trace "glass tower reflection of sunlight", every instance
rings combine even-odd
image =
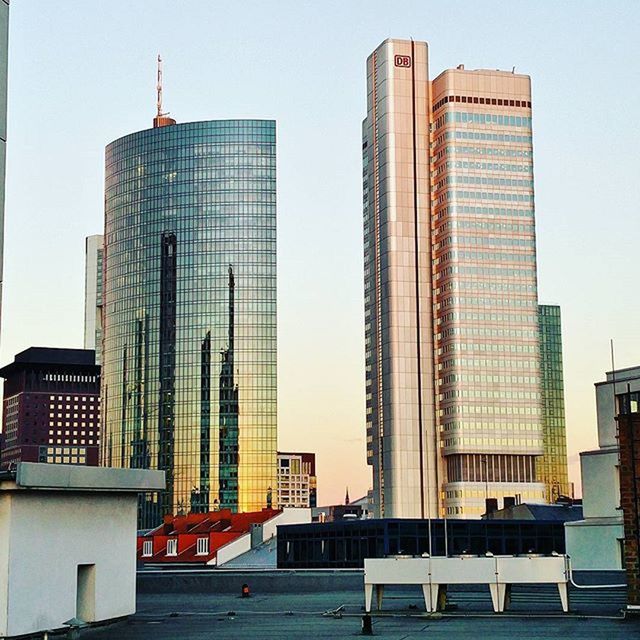
[[[164,469],[168,488],[157,497],[140,497],[139,526],[155,526],[166,513],[202,512],[223,507],[239,512],[265,508],[276,485],[276,234],[275,121],[265,120],[228,120],[176,124],[169,117],[157,117],[154,128],[116,139],[106,150],[103,361],[102,382],[103,420],[101,463],[108,466]]]
[[[545,483],[547,492],[547,500],[552,503],[562,496],[571,496],[573,492],[568,476],[563,367],[560,306],[555,305],[538,305],[538,312],[541,364],[541,386],[543,417],[544,454],[537,463],[538,480]]]

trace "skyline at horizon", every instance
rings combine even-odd
[[[222,109],[229,118],[251,116],[264,104],[262,116],[278,120],[278,155],[278,450],[316,452],[319,504],[341,502],[346,485],[357,498],[371,485],[365,445],[360,125],[365,113],[365,57],[386,37],[399,37],[401,7],[412,6],[417,13],[419,3],[401,2],[391,11],[396,19],[381,39],[360,25],[347,57],[343,42],[327,52],[331,64],[311,48],[293,59],[274,34],[267,39],[274,47],[257,60],[249,36],[233,48],[224,29],[221,38],[242,62],[220,72],[231,91]],[[100,55],[100,47],[91,38],[110,31],[101,23],[118,13],[71,3],[53,12],[46,3],[12,4],[10,30],[5,285],[1,363],[28,346],[74,347],[83,344],[84,236],[103,232],[104,148],[110,140],[150,127],[155,105],[155,57],[160,49],[165,63],[165,104],[181,124],[220,116],[201,103],[214,104],[219,88],[200,83],[204,65],[189,64],[203,56],[181,54],[162,19],[171,11],[162,7],[151,17],[149,31],[123,30],[132,61],[139,52],[143,61],[120,76]],[[471,46],[465,49],[468,59],[518,61],[518,70],[532,76],[538,267],[540,302],[559,303],[563,315],[564,371],[571,481],[578,482],[577,452],[594,445],[596,438],[594,385],[610,369],[609,338],[616,339],[616,369],[640,363],[640,337],[631,330],[640,307],[624,291],[632,286],[632,254],[640,232],[631,225],[635,190],[615,187],[631,184],[639,162],[622,162],[625,147],[638,150],[639,134],[625,127],[624,118],[610,121],[618,148],[595,147],[583,120],[578,124],[571,109],[585,104],[592,86],[576,81],[570,92],[546,57],[507,55],[499,45],[480,54]],[[78,55],[78,45],[58,32],[60,60],[81,60],[75,82],[61,89],[47,72],[51,61],[44,55],[54,36],[48,26],[54,15],[63,32],[87,20],[87,33],[77,30],[88,59]],[[440,72],[443,55],[454,69],[459,52],[426,28],[418,35],[433,46],[432,78]],[[334,2],[329,24],[339,29],[354,21],[356,1],[347,9]],[[68,106],[55,120],[44,118],[43,96],[53,89],[55,104]],[[606,175],[614,180],[609,189],[589,189],[611,158],[620,160]],[[595,126],[608,109],[603,99],[581,113]],[[249,5],[256,7],[254,29],[260,31],[262,4],[249,2],[243,10],[227,9],[229,22]],[[103,73],[122,98],[106,105]],[[619,28],[630,37],[617,43],[638,51],[629,20]],[[604,203],[617,203],[603,234],[601,208]],[[628,97],[622,107],[629,110],[639,87],[627,81]],[[306,2],[298,13],[318,16],[323,12]],[[296,3],[281,3],[270,12],[281,16]],[[595,306],[587,284],[592,283],[601,303]],[[591,258],[600,250],[608,271]],[[42,317],[42,306],[52,312],[59,322]],[[213,15],[193,2],[193,14]],[[139,9],[123,3],[134,22]],[[326,81],[314,83],[308,65]],[[608,96],[604,79],[598,87],[598,96]],[[344,64],[345,74],[331,72],[339,62]],[[295,23],[309,30],[309,21],[300,17]],[[196,30],[203,28],[195,16],[189,21]],[[317,29],[328,31],[325,14]],[[597,331],[592,351],[584,348]],[[226,50],[216,40],[212,53]],[[149,51],[154,28],[157,48]],[[96,74],[88,60],[102,64]],[[91,106],[104,109],[95,119]],[[28,261],[31,250],[42,262]],[[541,19],[536,8],[524,11]],[[576,76],[587,75],[585,62]],[[111,54],[123,63],[120,49]],[[293,64],[300,75],[286,73]],[[195,42],[182,42],[190,52]],[[618,87],[618,76],[607,78]],[[282,36],[290,33],[278,23]],[[535,72],[540,64],[547,74]]]

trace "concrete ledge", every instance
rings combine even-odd
[[[18,489],[44,489],[125,492],[155,491],[165,489],[165,475],[164,471],[136,469],[127,469],[39,463],[23,463],[18,463],[15,483]]]
[[[215,593],[239,595],[243,584],[249,584],[252,593],[305,593],[339,591],[357,591],[362,594],[364,582],[364,571],[359,569],[331,570],[250,570],[223,570],[219,569],[201,570],[188,569],[180,570],[142,570],[137,572],[137,592],[142,594],[167,593]],[[574,578],[579,585],[615,584],[624,583],[626,576],[624,571],[574,571]],[[476,591],[482,588],[474,585],[457,586],[459,591]],[[538,585],[532,588],[545,588]]]
[[[234,571],[220,570],[198,571],[191,570],[177,571],[158,570],[160,571],[139,571],[137,575],[137,593],[221,593],[240,594],[242,585],[248,584],[252,593],[306,593],[342,590],[352,590],[362,592],[363,586],[363,570],[346,570],[342,571],[320,570],[297,571],[293,570],[251,571]]]

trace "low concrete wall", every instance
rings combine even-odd
[[[191,570],[177,571],[160,570],[156,571],[138,571],[137,580],[137,593],[240,593],[242,585],[248,583],[252,593],[293,593],[344,590],[363,590],[363,570],[346,570],[342,571],[322,570],[297,571],[289,570],[265,571],[232,571],[220,570],[198,571]]]
[[[252,593],[305,593],[323,591],[353,590],[362,593],[364,589],[363,570],[271,570],[267,571],[245,570],[172,570],[139,570],[137,576],[137,593],[226,593],[239,594],[244,583],[249,584]],[[574,571],[574,578],[577,584],[583,585],[606,584],[625,584],[625,575],[623,571]],[[469,591],[486,590],[485,585],[457,585],[456,590]]]

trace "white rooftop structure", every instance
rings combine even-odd
[[[164,472],[133,469],[118,469],[33,463],[19,463],[15,472],[0,472],[0,637],[11,637],[65,628],[70,621],[86,623],[103,622],[135,613],[136,543],[137,496],[139,492],[161,490],[165,485]]]
[[[620,505],[619,456],[615,416],[621,411],[621,403],[629,402],[628,411],[637,412],[640,395],[640,366],[606,372],[606,380],[595,383],[598,435],[598,449],[580,452],[584,520],[565,523],[567,551],[572,559],[573,568],[580,570],[622,570],[624,531],[622,513]]]

